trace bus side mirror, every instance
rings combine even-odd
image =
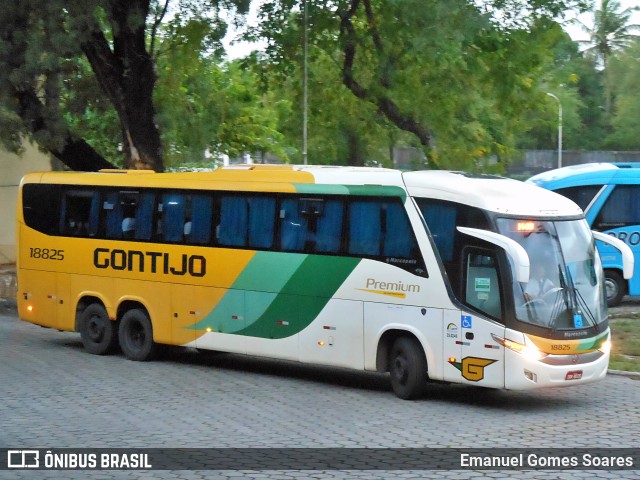
[[[515,281],[522,283],[528,283],[530,275],[530,259],[525,249],[517,242],[503,235],[485,230],[458,226],[457,230],[464,234],[472,236],[486,241],[498,246],[504,250],[513,262],[514,267]]]
[[[597,240],[610,245],[620,251],[622,257],[623,275],[624,279],[628,279],[632,278],[634,269],[634,256],[632,251],[626,243],[611,235],[596,231],[592,231],[593,236]]]

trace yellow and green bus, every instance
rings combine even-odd
[[[455,172],[405,172],[376,168],[252,165],[223,168],[210,172],[158,173],[141,171],[63,172],[33,173],[22,178],[18,203],[18,309],[21,320],[65,331],[78,331],[86,351],[100,356],[120,349],[128,359],[142,361],[153,357],[159,343],[389,373],[394,392],[401,398],[418,397],[431,380],[513,389],[574,385],[604,378],[608,365],[610,340],[600,261],[582,211],[570,200],[540,188],[504,178]],[[538,265],[549,268],[552,287],[534,299],[528,289]]]

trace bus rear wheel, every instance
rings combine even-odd
[[[118,330],[114,322],[110,320],[104,307],[96,302],[87,306],[82,312],[80,316],[79,329],[83,345],[86,351],[92,354],[99,355],[104,355],[112,352],[118,344]]]
[[[621,274],[614,270],[605,270],[605,289],[608,307],[613,307],[617,306],[621,303],[622,299],[626,293],[626,283]]]
[[[391,349],[389,360],[389,368],[392,388],[395,394],[400,398],[407,400],[418,398],[424,393],[428,378],[427,373],[427,364],[424,352],[420,344],[414,339],[406,337],[400,337],[395,340]]]
[[[144,361],[152,359],[156,349],[153,339],[153,332],[151,322],[147,314],[143,311],[139,309],[133,309],[126,312],[120,321],[119,336],[121,348],[124,354],[128,359],[136,361]]]

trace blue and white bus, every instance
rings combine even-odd
[[[527,182],[560,193],[577,203],[585,212],[586,219],[593,230],[605,233],[624,241],[632,250],[636,258],[640,255],[640,163],[591,163],[560,168],[545,172],[530,178]],[[625,278],[620,251],[607,244],[598,241],[598,247],[605,272],[605,283],[608,306],[614,306],[620,303],[624,295],[640,295],[640,275],[636,275],[640,269],[639,262],[635,262],[635,275],[629,279]]]

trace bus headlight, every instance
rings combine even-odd
[[[609,337],[605,342],[604,341],[598,349],[599,351],[605,354],[609,354],[611,352],[612,344],[611,340]]]
[[[506,348],[508,348],[522,355],[527,359],[533,361],[539,360],[547,356],[547,354],[534,347],[526,345],[504,338],[502,338],[492,334],[493,339],[500,344]]]

